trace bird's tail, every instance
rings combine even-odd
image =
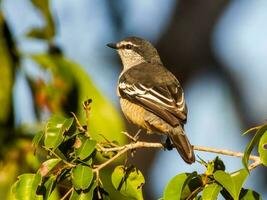
[[[191,164],[195,162],[195,157],[192,145],[190,143],[182,127],[180,126],[178,126],[173,129],[173,130],[169,135],[169,136],[172,141],[178,152],[186,163]]]

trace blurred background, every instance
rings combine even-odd
[[[267,120],[267,108],[266,104],[267,94],[267,1],[233,1],[219,0],[215,1],[161,0],[110,1],[106,0],[0,0],[0,160],[0,199],[8,199],[8,189],[19,174],[34,171],[39,167],[39,162],[32,153],[31,140],[34,134],[43,127],[43,122],[53,113],[69,115],[72,110],[82,118],[81,103],[87,98],[93,98],[91,131],[101,132],[109,138],[125,143],[125,139],[121,132],[125,124],[130,133],[134,133],[138,130],[126,122],[120,111],[116,94],[116,85],[121,66],[117,53],[104,46],[110,42],[115,42],[129,36],[143,37],[152,42],[157,48],[165,66],[177,76],[184,89],[189,110],[188,119],[185,129],[192,144],[243,151],[249,138],[240,136],[246,129],[262,123]],[[145,192],[147,200],[161,198],[165,184],[178,173],[186,171],[203,170],[201,164],[186,165],[174,151],[139,150],[130,162],[139,167],[146,177]],[[267,199],[267,171],[260,167],[253,171],[245,186],[254,189],[262,195],[263,199]],[[225,162],[227,171],[231,172],[242,168],[241,159],[221,156]],[[216,155],[196,152],[202,159],[211,160]],[[143,134],[142,139],[149,141],[157,141],[162,139],[158,136],[147,137]]]

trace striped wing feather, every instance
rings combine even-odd
[[[150,111],[156,115],[160,117],[173,126],[177,126],[179,124],[184,124],[186,121],[187,113],[187,109],[184,98],[184,94],[182,89],[177,79],[168,71],[162,67],[158,67],[158,69],[152,69],[157,72],[157,78],[149,77],[152,73],[143,73],[138,76],[138,73],[134,72],[131,74],[137,76],[135,77],[130,75],[131,69],[125,72],[126,75],[122,75],[120,79],[118,89],[119,93],[122,97],[127,99],[133,102],[138,103],[144,106],[144,108]],[[126,76],[130,76],[131,78],[129,83]]]

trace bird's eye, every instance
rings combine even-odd
[[[124,47],[127,49],[132,49],[132,45],[130,44],[128,44]]]

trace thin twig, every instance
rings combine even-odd
[[[86,115],[86,122],[87,128],[86,132],[87,136],[91,137],[90,136],[89,131],[89,125],[90,111],[91,109],[90,104],[92,103],[92,99],[89,99],[83,102],[83,107],[85,111]]]
[[[135,142],[136,142],[136,139],[128,133],[123,131],[122,133],[125,135],[131,140]]]
[[[57,158],[61,160],[63,161],[61,162],[63,162],[70,167],[74,167],[75,165],[66,161],[67,160],[63,159],[59,156],[53,151],[51,149],[44,146],[41,147],[48,151]]]
[[[198,146],[194,146],[194,150],[206,152],[215,153],[223,155],[231,156],[236,157],[243,157],[244,155],[244,153],[240,152],[231,151],[231,150],[222,149],[218,149],[207,147]],[[257,156],[252,155],[248,157],[250,158],[249,159],[254,161],[258,161],[260,158]]]
[[[248,168],[250,171],[254,169],[258,166],[262,164],[261,160],[260,159],[256,161],[255,161],[251,164],[250,164]]]
[[[97,166],[95,166],[97,167],[93,169],[93,172],[98,173],[98,171],[99,171],[106,166],[122,155],[128,151],[129,150],[131,149],[126,148],[120,151],[114,156],[110,159],[103,163]]]
[[[63,200],[66,199],[69,195],[74,189],[73,187],[59,200]]]
[[[87,132],[86,131],[80,123],[78,119],[74,113],[72,111],[71,113],[75,120],[77,125],[78,129],[83,132]]]

